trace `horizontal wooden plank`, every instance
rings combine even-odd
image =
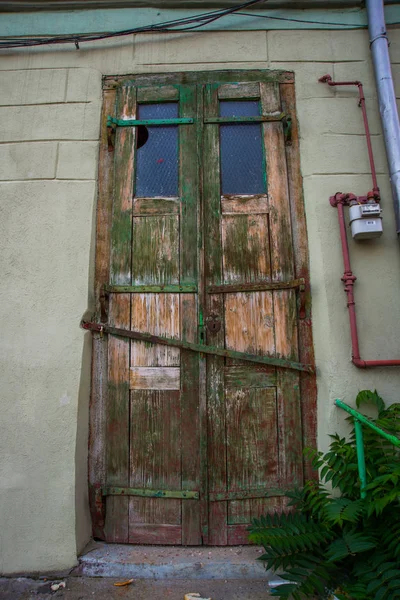
[[[249,99],[260,98],[260,87],[258,83],[234,83],[230,84],[224,84],[219,87],[218,91],[218,95],[219,99]]]
[[[223,214],[261,214],[269,212],[269,207],[268,196],[264,194],[257,195],[227,195],[221,196],[221,206]]]
[[[180,390],[180,367],[131,367],[130,372],[130,389],[137,389],[172,390]]]
[[[226,366],[224,371],[225,375],[225,388],[259,388],[272,387],[276,386],[276,372],[275,368],[263,367],[248,367],[239,365],[241,366]]]
[[[278,112],[267,114],[255,116],[246,116],[214,117],[210,117],[204,118],[204,124],[235,124],[274,122],[283,120],[286,116],[286,114],[278,111]]]
[[[134,544],[180,545],[182,542],[182,529],[180,525],[171,525],[167,524],[163,525],[153,524],[145,524],[139,525],[131,523],[129,529],[129,543]]]
[[[132,285],[120,286],[108,285],[104,286],[105,291],[109,293],[154,293],[158,294],[163,293],[190,293],[197,292],[197,285],[195,284],[182,285],[176,284],[167,284],[163,285]]]
[[[133,213],[135,216],[146,215],[155,215],[178,214],[180,210],[180,199],[177,197],[174,198],[171,197],[167,198],[135,198],[133,202]]]
[[[169,101],[179,100],[179,88],[172,86],[156,86],[152,87],[139,87],[137,91],[137,101],[140,103],[152,102]]]
[[[222,83],[226,82],[239,81],[244,78],[244,72],[241,70],[217,71],[209,71],[192,72],[174,73],[168,73],[160,74],[156,76],[147,74],[136,75],[134,79],[136,85],[169,84],[176,84],[183,83],[187,84],[194,83],[204,84],[213,83],[217,80]],[[259,82],[257,81],[284,83],[294,83],[294,73],[290,71],[276,70],[264,70],[259,69],[245,72],[246,81]],[[128,77],[125,75],[115,76],[107,76],[103,78],[103,89],[112,89],[125,83],[132,82],[132,76]]]
[[[301,278],[297,279],[280,282],[268,282],[268,281],[256,283],[245,283],[216,285],[208,286],[207,291],[208,294],[224,293],[225,294],[243,292],[253,292],[262,291],[281,290],[299,288],[305,285],[305,280]]]
[[[249,499],[264,498],[269,498],[281,496],[286,496],[286,490],[274,489],[250,489],[243,491],[210,492],[209,496],[209,502],[232,501]]]

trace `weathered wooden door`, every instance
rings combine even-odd
[[[110,541],[135,543],[227,545],[247,542],[246,530],[253,517],[285,506],[284,492],[304,482],[303,451],[304,437],[313,442],[312,418],[304,418],[314,399],[302,400],[302,391],[312,395],[313,381],[308,312],[305,302],[307,258],[304,248],[304,220],[300,213],[298,165],[292,152],[297,141],[284,136],[294,112],[293,94],[282,75],[263,77],[242,73],[234,78],[224,72],[223,81],[208,74],[161,77],[155,84],[146,76],[118,86],[115,108],[115,141],[109,128],[108,155],[113,154],[113,182],[109,272],[103,265],[102,276],[108,298],[107,326],[168,338],[169,344],[117,335],[108,335],[107,366],[108,389],[103,430],[103,470],[91,469],[92,489],[97,489],[93,512],[105,519],[104,527],[95,526],[95,534]],[[95,346],[95,357],[107,354]],[[126,128],[126,119],[139,121]]]

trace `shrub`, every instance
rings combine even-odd
[[[280,575],[290,583],[280,584],[271,594],[282,598],[297,600],[314,597],[324,599],[334,593],[339,600],[400,600],[400,450],[366,426],[363,427],[367,480],[366,497],[361,500],[354,426],[348,441],[336,434],[331,436],[330,450],[326,454],[310,449],[305,450],[320,473],[321,482],[308,481],[303,489],[288,493],[293,512],[267,515],[253,521],[250,531],[250,541],[264,546],[265,552],[260,558],[268,569],[284,571]],[[375,405],[378,415],[373,422],[387,432],[400,437],[400,403],[387,408],[377,392],[366,391],[359,392],[356,401],[358,407],[366,403]],[[327,487],[335,489],[333,495]]]

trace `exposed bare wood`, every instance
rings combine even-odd
[[[272,387],[276,386],[276,372],[275,368],[263,367],[259,368],[252,366],[253,367],[237,366],[226,366],[224,370],[225,374],[225,388],[244,388],[248,389],[253,388],[259,388]]]
[[[137,216],[156,215],[179,214],[180,207],[179,198],[135,198],[133,202],[133,214]]]
[[[260,214],[269,212],[268,197],[267,195],[242,195],[228,196],[226,195],[221,197],[222,214],[236,213],[251,214]]]
[[[130,487],[138,488],[163,489],[180,489],[181,483],[180,469],[181,455],[180,409],[180,396],[179,391],[143,391],[131,391],[130,466]],[[129,542],[134,543],[151,543],[152,535],[152,526],[179,525],[180,537],[178,543],[181,543],[181,500],[173,499],[141,498],[131,497],[129,503]],[[138,523],[146,524],[146,530],[150,537],[145,541],[139,538],[136,528]]]
[[[179,88],[175,86],[152,86],[148,87],[138,87],[137,92],[137,98],[138,102],[143,103],[159,102],[168,101],[175,101],[179,100]]]
[[[150,390],[180,390],[180,367],[130,367],[130,389],[133,390],[145,389]]]
[[[254,354],[269,354],[273,355],[275,352],[275,343],[274,318],[272,292],[257,292],[243,293],[226,294],[225,303],[226,347]]]
[[[276,425],[277,418],[276,395],[276,389],[243,389],[227,390],[226,395],[226,416],[229,481],[229,490],[237,490],[255,488],[259,486],[278,487],[278,439]],[[253,507],[264,503],[264,499],[249,500],[233,500],[229,504],[228,524],[250,523],[253,516]]]
[[[131,298],[132,306],[132,317],[131,328],[135,330],[178,339],[180,338],[180,294],[146,294],[132,294]],[[180,349],[166,346],[149,344],[139,341],[132,341],[131,354],[131,366],[180,366]]]
[[[260,83],[231,83],[229,84],[225,84],[220,86],[218,90],[218,95],[219,99],[260,99]]]

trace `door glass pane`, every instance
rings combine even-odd
[[[178,196],[178,125],[171,126],[148,126],[148,141],[137,150],[136,169],[136,186],[135,197]],[[178,103],[161,103],[159,104],[141,104],[138,108],[138,119],[169,119],[178,117]]]
[[[264,174],[264,167],[261,124],[257,123],[251,124],[232,124],[220,125],[221,186],[223,194],[257,194],[266,192],[266,184]],[[220,101],[220,116],[224,117],[241,116],[256,116],[260,114],[259,101]]]

